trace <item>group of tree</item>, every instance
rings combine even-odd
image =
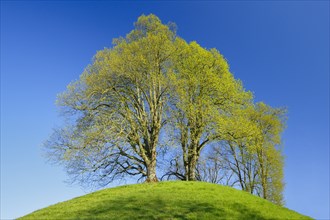
[[[159,179],[176,179],[188,181],[200,180],[234,186],[279,204],[283,203],[283,158],[281,150],[281,133],[284,127],[285,117],[285,109],[273,108],[263,103],[254,103],[252,93],[244,89],[241,82],[231,74],[227,61],[216,49],[205,49],[195,42],[188,43],[176,34],[176,27],[173,23],[164,24],[153,14],[146,16],[142,15],[135,24],[135,28],[124,38],[115,39],[112,47],[99,51],[77,81],[70,84],[65,92],[59,95],[57,101],[66,120],[64,126],[57,128],[45,144],[48,156],[51,161],[64,165],[72,180],[84,184],[95,184],[104,186],[117,179],[133,176],[147,182],[155,182]]]

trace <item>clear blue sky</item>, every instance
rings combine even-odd
[[[110,46],[113,38],[124,35],[133,29],[133,22],[142,14],[155,13],[163,22],[174,21],[178,26],[178,34],[188,41],[196,40],[201,45],[208,48],[215,47],[226,57],[236,78],[241,79],[246,88],[253,91],[257,101],[263,101],[275,107],[288,106],[289,118],[287,128],[284,134],[285,151],[285,198],[287,207],[318,219],[329,219],[329,1],[249,1],[167,2],[138,2],[48,1],[1,1],[1,219],[18,217],[40,208],[87,193],[78,186],[69,186],[64,182],[67,178],[62,168],[47,164],[42,156],[41,145],[51,132],[53,127],[62,123],[55,105],[56,94],[64,90],[69,81],[77,79],[96,51]]]

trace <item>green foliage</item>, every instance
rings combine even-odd
[[[168,90],[168,76],[172,71],[171,57],[175,50],[176,35],[171,25],[163,25],[157,16],[151,14],[147,16],[141,16],[135,24],[135,29],[124,38],[114,39],[114,45],[111,49],[106,48],[95,55],[92,64],[88,66],[78,81],[70,84],[65,92],[59,95],[57,102],[69,119],[68,127],[56,130],[53,136],[46,144],[50,159],[60,163],[64,163],[73,180],[83,183],[95,182],[105,185],[117,178],[121,178],[127,175],[136,175],[149,181],[158,181],[155,171],[158,145],[160,132],[165,123],[165,112]]]
[[[244,89],[242,82],[234,78],[224,57],[215,49],[205,49],[196,42],[187,42],[176,35],[175,25],[171,24],[164,25],[156,15],[140,16],[134,25],[134,29],[124,37],[113,39],[113,47],[98,51],[92,62],[85,70],[77,81],[70,84],[65,92],[59,95],[57,102],[67,120],[65,126],[55,130],[53,134],[45,144],[49,159],[65,166],[72,179],[84,185],[93,184],[104,186],[117,178],[122,178],[128,175],[151,182],[159,181],[156,174],[157,154],[161,144],[168,147],[172,144],[163,137],[173,140],[174,145],[179,145],[181,152],[171,159],[175,167],[165,168],[165,175],[172,176],[185,180],[208,179],[201,177],[197,166],[201,165],[199,159],[204,150],[212,152],[215,147],[220,159],[212,158],[215,164],[214,169],[224,169],[230,177],[236,177],[233,181],[228,180],[228,185],[238,183],[241,189],[260,196],[278,204],[283,204],[283,158],[281,148],[281,134],[284,128],[285,110],[271,107],[263,103],[254,103],[252,93]],[[199,172],[198,179],[195,171]],[[211,182],[217,182],[216,178]],[[217,176],[219,171],[214,172]]]
[[[96,192],[48,207],[34,212],[19,219],[120,219],[282,219],[310,219],[310,218],[269,202],[265,200],[241,191],[232,188],[209,183],[195,182],[162,182],[153,184],[144,184],[130,185],[107,189]]]
[[[237,177],[240,188],[253,194],[256,194],[277,204],[283,205],[283,191],[284,187],[283,178],[283,157],[281,149],[281,134],[284,128],[285,120],[285,109],[280,109],[273,108],[263,103],[251,104],[245,107],[231,112],[231,114],[219,117],[218,124],[218,131],[223,140],[216,151],[220,151],[222,156],[233,173]]]
[[[283,177],[284,159],[282,154],[281,143],[281,134],[284,128],[286,119],[285,114],[287,110],[279,108],[278,109],[270,107],[263,103],[257,103],[254,111],[251,116],[251,118],[257,125],[262,135],[257,140],[256,146],[257,146],[256,150],[258,161],[259,174],[262,187],[261,196],[275,203],[280,204],[284,204],[283,195],[284,186]]]
[[[229,67],[226,61],[220,53],[215,49],[207,50],[203,48],[195,42],[188,44],[182,40],[178,42],[178,51],[175,58],[174,69],[175,74],[172,75],[171,82],[173,89],[171,95],[171,106],[173,107],[172,116],[175,122],[174,125],[180,134],[179,143],[181,145],[184,162],[186,180],[195,180],[195,169],[202,149],[212,142],[219,138],[217,134],[217,130],[218,126],[216,122],[221,115],[226,115],[238,108],[240,108],[251,100],[252,96],[250,92],[245,92],[240,82],[234,79],[233,75],[229,71]]]

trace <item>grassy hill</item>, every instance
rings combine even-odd
[[[64,202],[56,204],[34,212],[19,219],[311,219],[288,209],[275,205],[268,201],[239,190],[224,186],[202,182],[177,182],[162,182],[150,184],[139,184],[123,186],[102,190]]]

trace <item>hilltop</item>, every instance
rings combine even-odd
[[[275,219],[310,219],[310,218],[288,209],[274,204],[266,200],[250,194],[230,187],[214,184],[202,182],[192,182],[175,181],[171,182],[163,182],[147,184],[140,184],[128,185],[112,188],[102,190],[53,205],[35,212],[18,219],[120,219]]]

